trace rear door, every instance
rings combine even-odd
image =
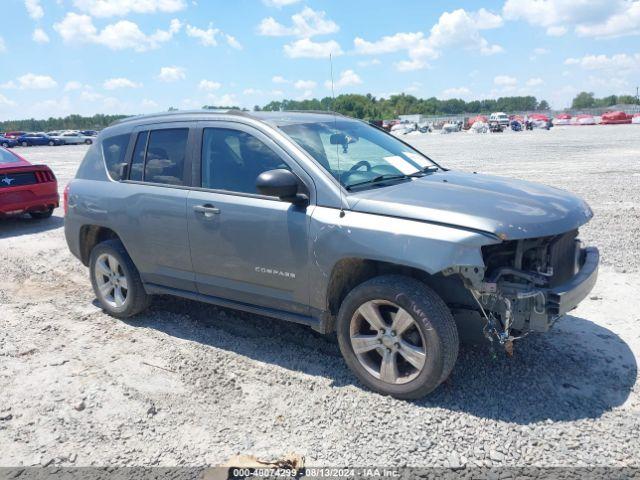
[[[308,228],[312,207],[300,207],[276,198],[257,194],[255,184],[257,176],[264,171],[279,168],[291,169],[300,179],[302,189],[310,194],[312,206],[315,195],[311,178],[276,144],[268,137],[253,127],[234,122],[210,121],[199,123],[196,145],[198,152],[194,177],[195,188],[189,194],[187,209],[191,254],[198,291],[203,294],[299,314],[308,314],[309,286],[308,276],[309,252]]]
[[[194,133],[194,123],[174,122],[140,127],[135,130],[131,155],[131,162],[126,168],[124,185],[127,193],[124,199],[129,219],[126,226],[127,247],[145,282],[188,291],[195,291],[188,238],[186,208],[189,185],[191,181],[191,152],[189,139]]]

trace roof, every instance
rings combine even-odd
[[[238,110],[227,110],[201,109],[197,110],[174,111],[129,117],[114,122],[110,125],[118,125],[130,123],[147,123],[151,120],[160,121],[166,120],[167,121],[194,120],[195,119],[204,120],[209,116],[237,116],[250,118],[270,124],[277,127],[287,125],[302,123],[310,123],[326,121],[337,116],[343,120],[348,118],[338,113],[327,111],[275,111],[271,112],[265,111],[253,112]]]

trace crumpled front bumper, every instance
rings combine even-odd
[[[531,331],[543,332],[548,330],[558,318],[576,308],[581,301],[587,297],[595,285],[597,280],[600,255],[597,247],[587,247],[580,252],[580,268],[577,272],[568,282],[555,287],[538,289],[541,294],[539,298],[545,298],[543,312],[535,308],[529,320],[529,327]]]

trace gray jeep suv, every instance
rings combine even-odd
[[[585,201],[556,188],[520,181],[448,170],[407,144],[368,123],[325,112],[279,112],[199,111],[168,113],[124,119],[101,132],[66,191],[65,237],[72,252],[89,268],[92,285],[103,310],[119,318],[130,317],[147,308],[152,294],[170,294],[304,324],[324,333],[336,332],[346,363],[363,383],[378,392],[408,399],[427,395],[449,376],[456,360],[460,336],[476,331],[511,349],[513,340],[528,333],[547,331],[557,318],[576,307],[597,281],[598,249],[581,247],[577,229],[593,216]]]

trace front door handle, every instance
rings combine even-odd
[[[218,214],[220,213],[220,209],[210,204],[206,204],[202,205],[197,205],[192,207],[195,212],[204,214],[204,216],[208,218],[214,215],[214,214]]]

